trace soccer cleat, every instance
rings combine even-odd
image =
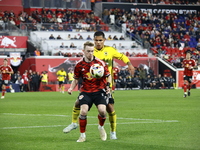
[[[64,94],[64,91],[61,92]]]
[[[13,89],[10,90],[11,93],[15,93],[15,90]]]
[[[116,132],[110,132],[110,139],[114,140],[117,139],[116,134]]]
[[[99,125],[98,127],[100,134],[100,136],[101,140],[106,141],[107,137],[106,131],[105,131],[104,127]]]
[[[186,98],[187,96],[187,94],[183,94],[185,95],[182,97]]]
[[[4,99],[6,97],[2,96],[1,95],[1,99]]]
[[[86,137],[83,137],[81,135],[77,141],[78,142],[82,142],[86,141]]]
[[[191,91],[188,91],[188,95],[189,97],[191,93],[189,92]]]
[[[64,133],[68,133],[72,130],[76,129],[78,126],[78,124],[76,123],[72,123],[65,128],[63,130]]]

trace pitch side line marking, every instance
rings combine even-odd
[[[8,129],[21,129],[36,128],[45,128],[49,127],[47,128],[56,127],[67,126],[65,125],[52,125],[50,126],[31,126],[17,127],[6,127],[0,128],[1,129],[5,130]],[[159,121],[155,122],[157,121],[149,122],[131,122],[117,123],[118,124],[135,124],[144,123],[142,124],[147,123],[162,123],[169,122],[173,123],[174,122],[179,122],[177,121],[172,121],[168,120],[166,121]],[[99,125],[97,124],[86,124],[89,125]],[[108,125],[110,124],[108,123],[104,123]]]
[[[7,115],[12,115],[27,116],[45,116],[60,117],[71,117],[71,114],[70,116],[68,115],[60,115],[46,114],[21,114],[7,113],[2,113],[0,114]],[[123,119],[130,120],[138,120],[149,121],[147,120],[152,121],[162,121],[167,122],[165,121],[179,122],[178,120],[167,120],[153,119],[147,119],[133,118],[127,118],[117,117],[117,119],[120,119],[125,120]],[[91,116],[87,116],[87,118],[96,118],[98,117]]]

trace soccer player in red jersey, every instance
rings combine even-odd
[[[10,89],[12,93],[13,92],[15,91],[13,90],[11,84],[9,87],[11,76],[12,73],[13,75],[13,70],[9,64],[8,66],[8,60],[5,58],[3,61],[3,65],[0,66],[0,72],[2,76],[2,94],[1,99],[4,99],[5,97],[5,95],[6,89]]]
[[[134,68],[130,61],[128,57],[121,53],[117,51],[118,50],[110,46],[104,45],[106,38],[105,39],[105,35],[102,31],[98,31],[94,33],[94,45],[95,43],[94,51],[94,56],[104,61],[105,61],[112,76],[113,76],[113,63],[114,59],[122,60],[124,63],[128,65],[128,69],[130,73],[131,76],[134,76]],[[114,99],[112,95],[113,94],[110,94],[109,103],[108,101],[107,109],[110,125],[110,139],[114,139],[113,140],[117,139],[116,133],[117,117],[114,107]],[[76,101],[72,112],[72,123],[65,128],[63,130],[64,133],[68,133],[72,130],[76,129],[78,126],[77,121],[80,111],[79,101]],[[112,82],[111,85],[112,87]]]
[[[106,106],[108,103],[108,98],[110,97],[106,96],[110,93],[110,87],[112,80],[110,73],[107,66],[105,62],[97,58],[93,55],[94,53],[94,44],[90,42],[86,42],[85,44],[84,42],[84,47],[83,54],[84,52],[84,57],[80,60],[77,63],[74,70],[74,79],[71,84],[70,88],[69,88],[67,93],[72,94],[73,89],[77,86],[79,79],[82,78],[82,84],[80,89],[80,93],[78,97],[80,108],[79,124],[80,128],[80,136],[77,142],[84,142],[86,139],[86,134],[85,134],[87,122],[87,114],[93,104],[95,104],[98,110],[99,114],[98,113],[99,124],[98,128],[99,130],[101,139],[104,141],[107,139],[107,135],[105,130],[104,127],[104,123],[106,119]],[[100,78],[93,78],[90,73],[90,67],[94,64],[99,64],[104,67],[104,75]]]
[[[115,90],[116,86],[116,83],[118,78],[119,68],[116,64],[116,62],[114,62],[113,72],[114,84],[112,88],[112,90]]]
[[[186,98],[188,94],[189,97],[191,93],[190,92],[191,87],[192,83],[193,69],[194,69],[196,65],[195,60],[191,59],[191,53],[192,52],[188,51],[186,53],[186,58],[183,60],[182,65],[184,69],[184,83],[183,87],[184,91],[184,96],[182,97]]]

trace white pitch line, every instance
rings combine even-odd
[[[48,128],[46,127],[50,128],[54,127],[67,126],[65,125],[53,125],[49,126],[31,126],[17,127],[6,127],[0,128],[1,129],[5,130],[6,129],[21,129],[36,128]],[[173,120],[175,121],[170,120],[172,121],[168,120],[165,120],[167,121],[160,121],[146,122],[131,122],[117,123],[118,124],[137,124],[142,123],[140,124],[149,123],[159,123],[172,122],[170,123],[176,122],[180,122],[178,121]],[[89,125],[99,125],[97,124],[86,124]],[[108,125],[110,124],[108,123],[104,123]]]
[[[141,122],[130,122],[116,123],[119,124],[137,124],[141,123],[139,124],[154,123],[167,123],[180,122],[177,120],[166,120],[152,119],[148,119],[132,118],[123,118],[119,117],[116,119],[127,120],[132,120],[143,121]],[[13,115],[30,116],[42,116],[59,117],[70,117],[72,116],[64,115],[60,115],[44,114],[21,114],[5,113],[0,113],[3,115]],[[31,128],[41,128],[54,127],[67,126],[65,125],[52,125],[48,126],[32,126],[16,127],[4,127],[0,128],[1,129],[21,129],[28,128],[26,129]],[[98,118],[93,116],[92,116],[88,116],[88,118]],[[97,124],[86,124],[89,125],[99,125]],[[108,124],[110,123],[105,123]]]
[[[43,116],[58,117],[71,117],[71,114],[70,116],[68,115],[60,115],[46,114],[21,114],[7,113],[0,113],[0,114],[7,115],[12,115],[27,116]],[[117,119],[126,120],[134,120],[149,121],[165,121],[167,120],[153,119],[148,119],[134,118],[127,118],[117,117]],[[87,118],[96,118],[98,117],[92,116],[87,116]],[[174,122],[179,122],[176,120],[168,120]]]

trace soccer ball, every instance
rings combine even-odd
[[[104,67],[99,64],[93,64],[90,68],[90,73],[93,78],[101,78],[104,74]]]

